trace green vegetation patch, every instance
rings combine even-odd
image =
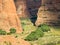
[[[44,34],[42,30],[41,29],[40,27],[38,30],[37,28],[37,30],[30,33],[25,39],[25,40],[32,41],[36,40],[41,37],[43,37]]]
[[[10,31],[11,34],[16,33],[16,29],[15,28],[11,28]]]
[[[38,27],[42,29],[43,32],[47,32],[50,31],[50,26],[49,26],[46,24],[42,24],[38,26]]]
[[[0,30],[0,35],[6,35],[7,33],[7,32],[1,29]]]
[[[8,35],[16,33],[16,29],[15,28],[11,28],[9,33],[8,34],[5,30],[1,29],[0,30],[0,35]]]

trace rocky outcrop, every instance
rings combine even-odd
[[[17,32],[18,33],[22,32],[22,29],[20,21],[17,15],[16,10],[14,3],[14,1],[12,0],[3,0],[5,1],[1,0],[0,1],[0,29],[6,30],[8,33],[10,28],[15,28]]]
[[[60,0],[56,1],[58,0],[42,0],[42,2],[41,7],[40,7],[37,15],[38,17],[36,23],[37,26],[41,24],[46,23],[46,24],[51,25],[60,26]]]
[[[19,17],[25,17],[23,18],[29,17],[30,14],[29,14],[26,3],[28,1],[26,0],[16,0],[15,2],[17,10],[17,13]]]
[[[38,11],[38,7],[39,8],[41,4],[41,0],[15,0],[15,2],[17,10],[18,15],[22,17],[29,17],[30,18],[37,17],[37,15],[36,15]]]

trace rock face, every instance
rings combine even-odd
[[[40,7],[37,15],[38,17],[36,23],[37,26],[41,24],[46,23],[46,24],[51,25],[60,26],[60,0],[56,1],[58,0],[42,0],[42,2],[41,7]]]
[[[29,14],[26,3],[27,0],[16,0],[15,2],[17,10],[17,13],[19,17],[25,17],[23,18],[29,17],[30,14]]]
[[[26,17],[31,19],[31,21],[35,26],[35,22],[37,18],[37,14],[38,10],[41,5],[41,0],[15,0],[16,7],[17,9],[17,13],[19,16],[20,17],[25,17],[26,19]]]
[[[23,32],[22,31],[22,29],[20,21],[17,15],[16,10],[14,3],[14,1],[12,0],[3,0],[5,1],[1,0],[0,1],[0,29],[7,30],[5,31],[9,32],[9,29],[12,28],[16,28],[17,33]]]
[[[37,17],[37,13],[39,8],[41,5],[41,0],[27,0],[27,7],[30,14],[31,18],[36,17]]]
[[[32,18],[32,17],[36,17],[38,15],[36,15],[38,11],[38,7],[39,8],[41,4],[41,0],[15,0],[15,2],[17,10],[18,15],[22,17],[27,17],[25,16]]]

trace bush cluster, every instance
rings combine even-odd
[[[37,27],[42,29],[41,30],[44,32],[46,32],[50,31],[50,27],[46,24],[42,24]]]
[[[40,24],[42,25],[38,26],[38,28],[34,31],[29,34],[25,39],[25,40],[29,41],[33,41],[38,39],[39,38],[44,36],[44,32],[46,32],[50,31],[50,27],[49,26],[45,24]]]
[[[7,32],[1,29],[0,30],[0,35],[6,35],[7,33]]]
[[[30,33],[25,39],[25,40],[30,41],[38,40],[39,37],[43,37],[44,34],[42,30],[40,29],[42,28],[38,29],[37,30]]]
[[[16,33],[16,29],[15,28],[11,28],[9,33],[8,33],[4,30],[0,29],[0,35],[6,35],[7,34],[8,35]]]
[[[11,28],[10,31],[11,35],[13,33],[16,33],[16,29],[15,28]]]

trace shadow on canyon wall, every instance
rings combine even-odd
[[[35,25],[35,23],[37,19],[37,14],[39,9],[41,5],[41,2],[43,1],[39,0],[27,0],[27,7],[31,17],[30,19],[33,24]]]
[[[30,15],[29,14],[31,22],[35,25],[35,23],[37,19],[37,14],[39,7],[40,9],[41,4],[41,0],[27,0],[26,2],[26,6],[28,10],[28,13],[29,11]],[[14,2],[18,1],[16,0],[14,0]],[[15,3],[15,4],[16,4],[17,3]],[[16,7],[16,9],[17,9],[17,8]]]

